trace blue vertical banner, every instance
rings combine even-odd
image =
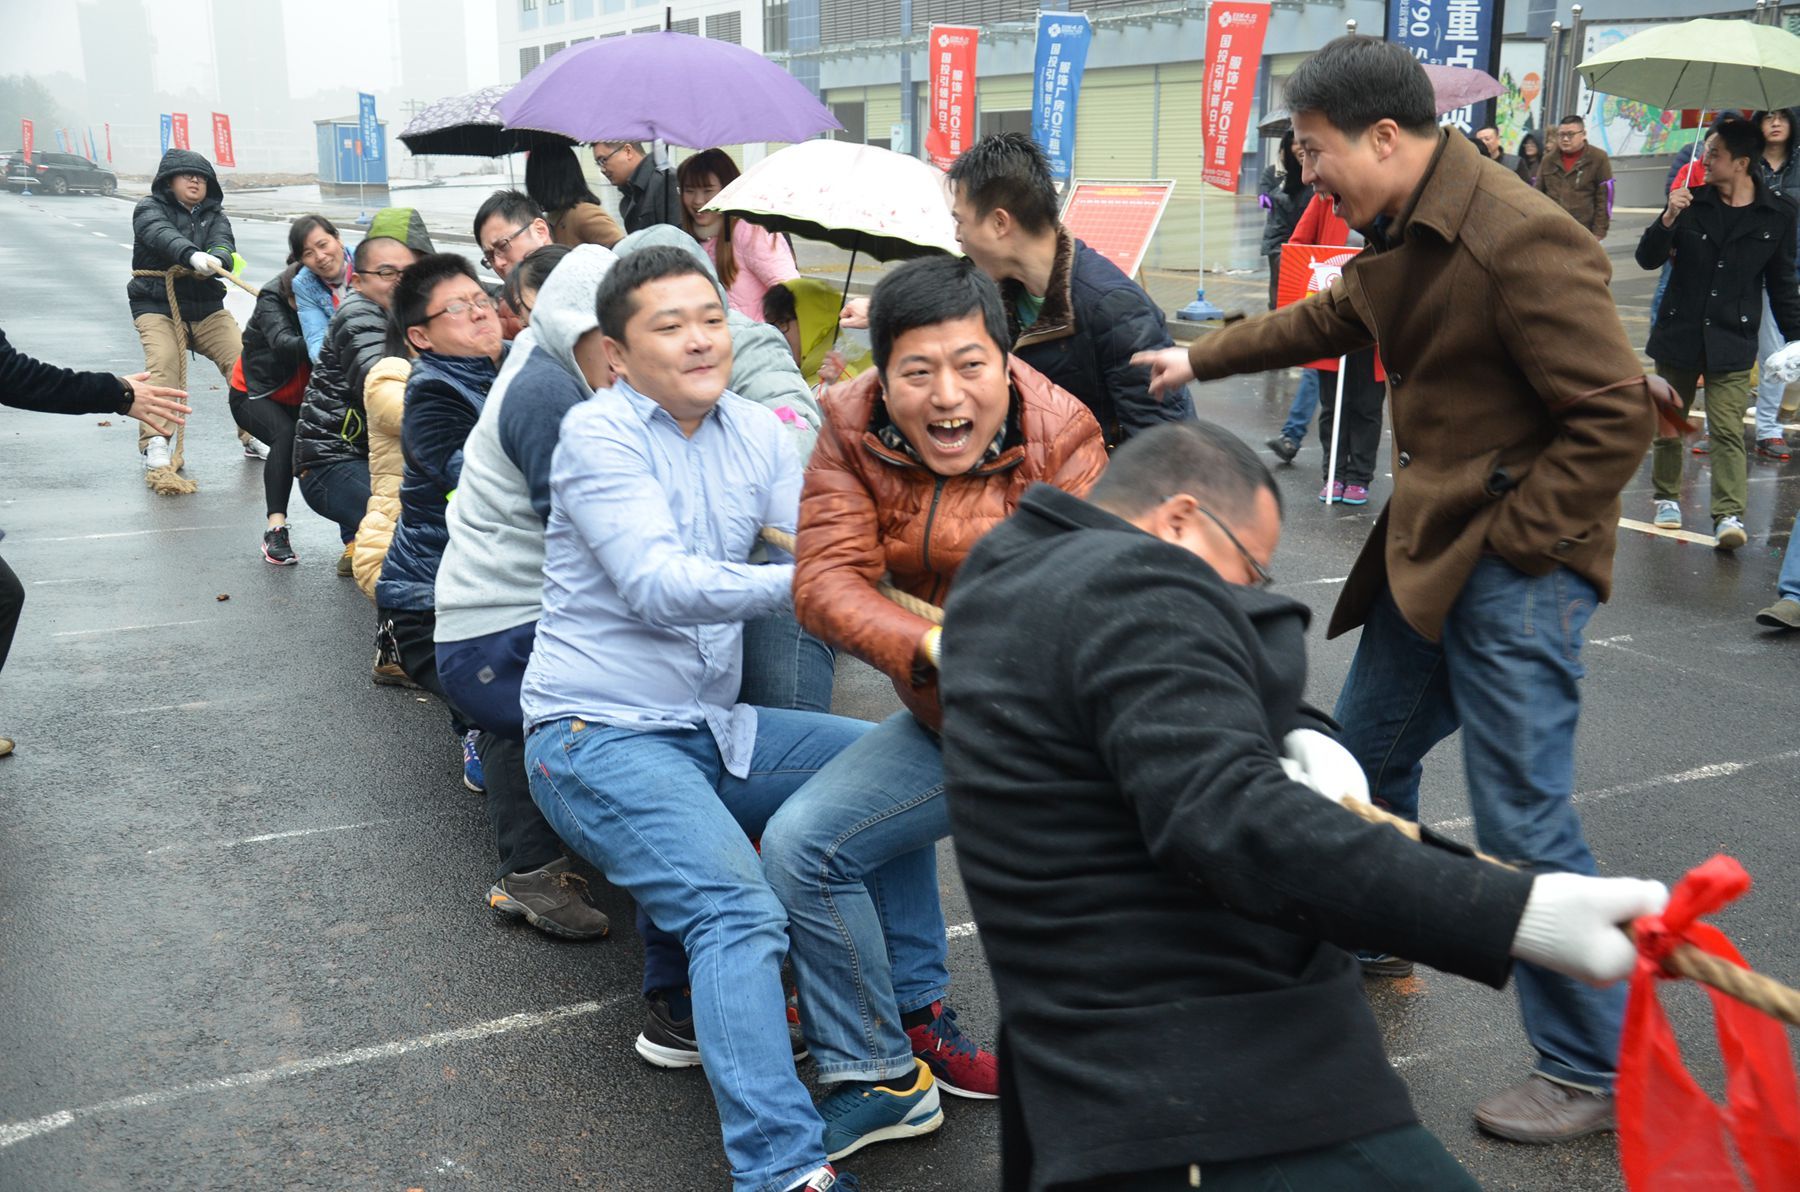
[[[376,99],[371,93],[358,93],[359,111],[359,122],[360,154],[365,161],[381,160],[380,130],[376,112]]]
[[[86,144],[87,156],[90,161],[97,163],[97,159],[95,147],[95,143],[90,125],[86,132]]]
[[[173,133],[172,116],[167,113],[160,115],[160,128],[161,152],[166,154],[170,147]]]
[[[1421,63],[1487,70],[1492,71],[1497,63],[1498,41],[1494,30],[1500,0],[1391,0],[1388,39],[1406,47]],[[1467,133],[1491,120],[1492,100],[1440,114]]]
[[[1064,184],[1072,178],[1078,97],[1093,29],[1086,15],[1077,13],[1040,12],[1037,26],[1032,115],[1034,139],[1048,157],[1053,180]]]
[[[59,152],[67,154],[70,150],[64,132],[60,129],[55,130],[55,136]]]

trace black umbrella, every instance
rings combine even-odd
[[[412,119],[398,137],[414,155],[499,157],[546,146],[572,146],[575,142],[559,134],[529,130],[505,129],[495,105],[513,86],[502,84],[434,102]]]

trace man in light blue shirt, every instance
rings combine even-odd
[[[736,1192],[856,1187],[827,1164],[821,1120],[795,1072],[779,965],[787,949],[786,915],[765,879],[751,839],[791,794],[871,725],[834,716],[739,705],[743,621],[791,607],[792,563],[748,564],[762,526],[795,527],[802,466],[776,416],[726,390],[733,359],[725,306],[693,255],[654,247],[618,261],[602,285],[596,306],[616,384],[566,414],[551,466],[551,514],[546,533],[544,607],[521,693],[532,796],[561,837],[636,899],[659,927],[681,938],[689,956],[694,1028],[717,1106]]]

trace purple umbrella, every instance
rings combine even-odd
[[[797,142],[843,127],[797,79],[759,54],[722,41],[665,31],[598,40],[569,46],[536,68],[502,99],[497,110],[508,128],[557,133],[579,142],[660,140],[693,149],[760,141]]]

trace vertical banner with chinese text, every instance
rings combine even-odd
[[[20,125],[23,160],[27,165],[31,164],[34,142],[34,123],[28,118],[21,118]]]
[[[172,118],[170,114],[165,113],[160,115],[160,130],[161,152],[166,154],[171,146],[172,138]]]
[[[1072,177],[1078,98],[1093,27],[1084,13],[1040,12],[1038,21],[1033,89],[1033,137],[1048,157],[1054,182],[1065,183]]]
[[[221,166],[236,167],[230,123],[228,115],[214,112],[212,116],[215,156],[215,163]]]
[[[65,130],[59,129],[55,129],[54,134],[59,152],[65,154],[69,153],[68,139]]]
[[[1207,8],[1207,38],[1204,64],[1205,144],[1202,181],[1234,193],[1237,187],[1247,126],[1253,122],[1252,101],[1270,14],[1269,4],[1235,0],[1215,0]]]
[[[1406,47],[1422,63],[1480,69],[1498,74],[1499,39],[1494,35],[1497,0],[1397,0],[1390,8],[1389,40]],[[1493,101],[1489,100],[1444,113],[1446,120],[1466,132],[1492,122]]]
[[[974,139],[976,117],[975,94],[976,57],[979,28],[934,24],[929,31],[928,43],[931,98],[925,145],[930,161],[940,169],[946,169]]]
[[[175,148],[190,149],[188,117],[185,113],[172,113],[172,143]]]
[[[381,136],[376,110],[375,97],[370,93],[358,93],[360,137],[361,144],[359,152],[365,161],[381,160]]]

